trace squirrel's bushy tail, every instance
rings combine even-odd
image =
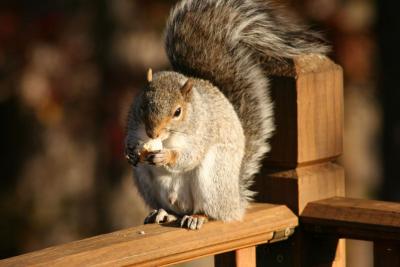
[[[292,58],[298,55],[310,53],[327,53],[327,48],[319,35],[296,23],[289,21],[278,8],[265,0],[183,0],[172,10],[165,33],[167,54],[174,69],[186,75],[206,79],[214,83],[232,103],[242,123],[246,139],[246,148],[241,171],[241,190],[243,199],[251,199],[254,193],[249,190],[254,175],[259,169],[262,158],[270,148],[266,140],[271,137],[274,129],[272,104],[268,92],[268,80],[262,67],[258,62],[271,60],[271,64],[276,64],[282,59]]]

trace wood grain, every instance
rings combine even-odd
[[[251,246],[253,247],[244,248],[237,250],[236,251],[236,267],[256,267],[256,248],[255,246]]]
[[[385,240],[400,241],[400,203],[396,203],[361,199],[355,199],[338,197],[312,202],[308,204],[301,215],[301,220],[306,230],[316,233],[320,233],[334,235],[342,237],[365,240]]]
[[[173,264],[201,257],[239,249],[265,243],[272,239],[274,231],[295,227],[298,223],[297,218],[287,207],[268,204],[253,204],[242,222],[223,223],[218,221],[206,223],[200,231],[194,231],[178,228],[171,225],[145,225],[94,237],[82,240],[7,259],[0,261],[0,266],[125,266],[129,265],[142,266],[156,266]]]
[[[316,56],[303,56],[295,59],[292,66],[293,70],[283,75],[273,76],[271,80],[271,92],[275,107],[276,133],[271,140],[272,149],[265,163],[270,166],[293,168],[334,158],[342,153],[343,109],[343,98],[342,69],[327,58]]]
[[[344,196],[345,191],[344,174],[343,168],[333,162],[342,153],[343,111],[343,84],[342,69],[326,57],[315,55],[307,55],[296,58],[292,61],[288,60],[283,62],[282,66],[275,69],[266,69],[266,72],[274,75],[271,80],[271,92],[274,104],[276,132],[271,141],[271,151],[264,163],[263,169],[256,178],[254,190],[260,192],[257,196],[257,201],[288,205],[296,214],[300,214],[309,202],[336,196]],[[345,266],[345,242],[336,238],[330,238],[316,242],[309,233],[305,232],[300,228],[295,234],[292,243],[287,243],[285,252],[291,260],[294,266]],[[278,258],[278,254],[270,253],[269,257]]]
[[[327,162],[327,163],[311,165],[290,170],[274,169],[265,167],[257,177],[255,187],[259,193],[256,197],[257,201],[278,204],[285,204],[297,214],[300,214],[309,202],[336,196],[344,196],[345,192],[345,179],[343,167],[334,163]]]
[[[257,196],[257,201],[279,204],[285,204],[297,214],[301,214],[309,202],[336,196],[344,196],[345,190],[344,172],[342,167],[334,163],[328,162],[298,168],[290,170],[272,169],[264,168],[262,173],[257,177],[256,186],[257,190],[261,190]],[[293,266],[345,266],[345,244],[344,240],[334,240],[316,242],[313,238],[308,238],[307,233],[302,233],[301,229],[295,234],[294,245],[289,245],[287,249],[292,250]],[[326,255],[317,259],[314,255],[317,250],[319,256]]]

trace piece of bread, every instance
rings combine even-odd
[[[163,149],[163,147],[161,139],[151,139],[144,143],[143,143],[139,153],[141,163],[142,162],[144,162],[149,154],[152,152],[159,151]]]
[[[149,152],[157,151],[162,150],[163,147],[161,139],[150,139],[150,140],[143,144],[143,149]]]

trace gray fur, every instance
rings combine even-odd
[[[192,97],[187,103],[187,117],[179,123],[172,122],[168,127],[173,130],[163,142],[164,147],[180,151],[180,156],[174,166],[157,167],[141,164],[135,169],[135,181],[141,194],[149,205],[157,209],[163,208],[167,211],[181,216],[189,214],[203,213],[215,219],[228,220],[239,219],[243,216],[245,208],[255,193],[248,189],[252,183],[254,174],[259,171],[261,160],[270,149],[267,141],[274,132],[273,107],[269,94],[268,79],[265,75],[265,64],[276,65],[298,55],[310,53],[327,53],[327,48],[318,34],[308,30],[303,26],[286,18],[279,8],[264,0],[182,0],[171,12],[165,32],[166,50],[174,71],[157,73],[147,89],[141,93],[131,108],[128,124],[127,146],[136,146],[137,142],[146,137],[143,128],[150,128],[158,124],[182,97],[179,93],[179,87],[185,83],[188,77],[192,77],[194,84]],[[171,195],[178,200],[175,204],[170,204]]]
[[[208,80],[217,86],[232,103],[242,123],[246,138],[246,145],[240,180],[242,196],[250,200],[254,193],[249,190],[254,174],[258,172],[262,157],[271,149],[266,141],[271,136],[274,130],[273,115],[273,108],[269,95],[268,80],[258,62],[268,60],[273,64],[282,60],[306,53],[326,53],[328,49],[323,43],[322,38],[316,33],[308,30],[303,26],[290,21],[284,15],[280,8],[265,0],[187,0],[181,2],[172,10],[165,33],[167,53],[175,71],[191,76],[200,77]]]
[[[242,127],[233,107],[219,90],[208,82],[200,79],[193,79],[193,88],[190,100],[187,104],[185,118],[175,124],[171,123],[167,126],[163,141],[164,148],[179,151],[179,158],[173,166],[166,166],[158,167],[146,164],[139,164],[134,170],[134,181],[144,199],[152,208],[163,209],[169,213],[181,216],[195,214],[204,214],[212,218],[228,221],[241,219],[248,202],[241,201],[239,184],[240,170],[243,157],[245,140]],[[133,147],[148,138],[142,127],[148,127],[145,122],[152,108],[157,108],[161,117],[176,104],[176,99],[181,98],[179,89],[188,78],[175,72],[159,72],[153,77],[153,81],[149,86],[136,100],[131,109],[128,124],[126,143],[127,147]]]

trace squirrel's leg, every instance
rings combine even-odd
[[[164,209],[158,209],[151,211],[144,221],[144,224],[155,223],[159,224],[161,223],[165,223],[172,222],[177,220],[177,217],[172,214],[168,214]]]
[[[184,215],[182,218],[180,223],[181,227],[185,227],[184,226],[192,230],[200,229],[204,223],[208,222],[208,217],[205,215],[199,214],[196,214],[192,215]]]
[[[242,150],[232,145],[218,145],[213,148],[206,154],[205,158],[199,168],[197,173],[198,177],[194,181],[193,192],[194,202],[198,204],[196,210],[203,212],[208,216],[213,219],[225,221],[241,220],[245,212],[246,205],[241,198],[240,191],[239,180],[241,163],[243,156]]]

